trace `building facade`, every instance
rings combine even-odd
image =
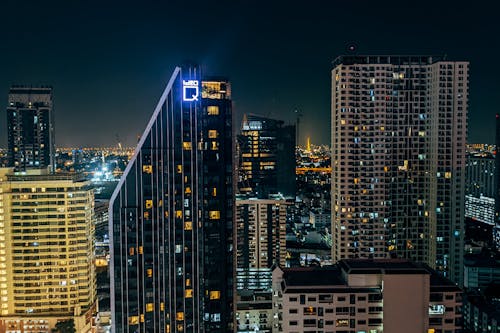
[[[495,198],[496,192],[495,185],[496,169],[495,164],[496,162],[494,156],[487,154],[470,154],[467,156],[466,173],[465,217],[470,218],[476,221],[493,225],[495,224]]]
[[[237,291],[236,298],[236,332],[271,332],[273,320],[272,287],[272,267],[277,265],[284,267],[286,263],[286,213],[287,203],[282,195],[272,195],[267,199],[262,199],[241,195],[236,198],[236,284]]]
[[[224,332],[233,330],[233,286],[232,241],[233,206],[232,171],[232,134],[230,87],[227,81],[218,80],[202,81],[198,67],[176,68],[122,177],[110,201],[110,235],[112,266],[112,297],[113,328],[115,332]]]
[[[496,114],[495,141],[496,146],[495,147],[495,166],[496,170],[495,181],[495,188],[496,190],[494,198],[495,198],[495,225],[493,229],[493,240],[496,248],[500,250],[500,158],[497,157],[500,156],[500,114]]]
[[[235,287],[234,278],[234,202],[235,185],[233,181],[234,165],[234,150],[231,90],[230,82],[226,78],[216,77],[205,77],[202,82],[202,104],[201,115],[202,125],[201,129],[204,146],[202,152],[202,165],[203,221],[203,234],[204,250],[203,255],[204,303],[204,314],[205,332],[232,332],[234,325],[234,291]]]
[[[51,332],[57,323],[72,320],[77,333],[90,332],[92,316],[96,313],[96,296],[94,258],[93,190],[81,174],[48,174],[42,170],[31,170],[21,174],[14,172],[14,168],[2,168],[0,172],[0,332]]]
[[[296,193],[295,172],[295,126],[291,125],[285,125],[283,121],[250,114],[244,116],[241,128],[241,133],[238,137],[239,155],[239,183],[238,185],[240,193],[248,193],[262,198],[266,198],[268,194],[276,194],[280,193],[286,197],[295,197]]]
[[[401,260],[353,260],[340,260],[338,265],[320,268],[294,268],[282,269],[278,268],[273,271],[273,283],[275,290],[273,301],[276,305],[275,310],[277,319],[274,323],[273,332],[367,332],[374,333],[409,332],[461,332],[461,315],[462,295],[461,290],[450,281],[440,276],[427,266]]]
[[[468,79],[468,63],[451,61],[439,57],[423,56],[340,56],[334,62],[332,77],[332,230],[333,239],[332,258],[337,261],[346,258],[382,258],[388,256],[397,256],[427,263],[458,283],[463,280],[464,205],[465,183],[465,147],[467,131]]]
[[[23,171],[30,168],[36,168],[43,169],[48,167],[55,172],[55,163],[54,156],[55,152],[54,131],[54,116],[52,98],[52,88],[48,87],[36,87],[14,86],[9,90],[7,113],[8,147],[8,167],[14,167],[16,171]]]

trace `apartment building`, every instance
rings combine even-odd
[[[14,172],[14,168],[1,168],[0,173],[0,333],[37,332],[50,332],[58,322],[73,321],[77,333],[90,332],[92,315],[96,313],[96,296],[94,259],[94,227],[93,218],[94,196],[89,182],[80,174],[50,174],[40,169],[29,170],[22,173]]]
[[[375,260],[359,259],[342,260],[334,266],[318,268],[277,268],[273,271],[274,303],[276,313],[273,332],[348,333],[356,332],[375,333],[405,332],[409,333],[434,332],[446,333],[459,332],[461,328],[461,315],[462,293],[460,288],[438,274],[428,266],[400,259],[381,259]]]
[[[464,205],[465,175],[465,149],[467,130],[468,88],[468,62],[450,61],[443,57],[425,56],[350,56],[339,56],[333,63],[332,80],[332,230],[333,239],[332,256],[335,261],[350,258],[380,258],[395,256],[426,263],[460,284],[463,278]]]

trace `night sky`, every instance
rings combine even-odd
[[[330,116],[330,78],[331,62],[337,55],[344,54],[349,44],[356,43],[359,54],[447,54],[449,60],[471,61],[469,127],[469,142],[493,143],[494,137],[494,114],[500,111],[500,21],[493,1],[472,1],[464,5],[457,1],[336,1],[332,0],[286,1],[240,1],[236,0],[188,1],[122,1],[104,0],[36,1],[2,0],[0,6],[0,97],[3,103],[0,119],[0,147],[6,147],[5,109],[9,85],[14,84],[53,85],[56,117],[56,145],[60,147],[107,146],[116,145],[118,139],[126,146],[134,146],[149,118],[175,66],[188,61],[200,63],[206,74],[225,75],[232,81],[234,109],[240,120],[242,113],[256,113],[295,122],[295,109],[302,111],[301,144],[309,134],[313,143],[328,143]]]

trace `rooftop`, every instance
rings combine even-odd
[[[341,65],[348,65],[359,64],[363,65],[370,64],[379,64],[402,65],[429,65],[437,62],[446,60],[446,56],[420,55],[341,55],[336,58],[332,63],[334,67]]]
[[[297,288],[307,290],[313,287],[322,288],[329,288],[340,289],[348,287],[343,275],[348,274],[406,274],[417,274],[430,275],[430,284],[431,290],[442,291],[462,291],[453,282],[442,276],[439,273],[423,263],[417,263],[403,259],[349,259],[347,260],[342,260],[337,264],[332,266],[316,267],[305,267],[287,268],[283,269],[283,278],[287,289],[292,288],[295,292]]]
[[[339,266],[349,274],[425,274],[429,274],[429,268],[417,263],[403,259],[350,259],[346,260],[339,261]]]
[[[286,282],[287,287],[300,286],[312,286],[335,285],[346,285],[345,281],[342,278],[341,272],[338,266],[328,266],[326,267],[303,267],[289,268],[284,270],[283,278]]]

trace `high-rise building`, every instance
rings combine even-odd
[[[427,263],[458,283],[463,280],[464,202],[465,174],[465,147],[467,131],[468,89],[468,62],[447,61],[443,57],[421,56],[353,56],[339,56],[333,63],[332,82],[332,227],[333,240],[332,255],[335,261],[346,258],[382,258],[390,255]]]
[[[280,193],[287,197],[295,197],[296,193],[295,170],[295,125],[285,125],[283,121],[250,114],[251,115],[244,115],[241,128],[241,133],[238,137],[239,151],[239,183],[238,185],[240,193],[247,193],[264,198],[269,194],[276,194]]]
[[[236,258],[237,276],[238,282],[237,286],[238,290],[249,289],[259,289],[261,284],[266,284],[263,280],[258,278],[260,272],[270,272],[270,268],[274,265],[285,266],[286,258],[286,211],[287,203],[283,197],[279,195],[274,195],[266,199],[261,199],[243,196],[238,196],[236,200],[236,229],[237,227]]]
[[[81,174],[48,174],[46,170],[28,170],[21,175],[12,168],[1,168],[0,173],[0,332],[52,332],[58,322],[72,322],[77,332],[91,332],[91,320],[96,311],[96,298],[94,256],[93,190]]]
[[[54,119],[52,97],[52,88],[48,87],[36,87],[12,86],[9,92],[7,112],[8,142],[8,167],[14,167],[16,171],[23,171],[30,168],[36,168],[41,169],[49,167],[55,172],[55,163],[54,156],[55,152],[54,133],[53,123]]]
[[[270,195],[268,199],[263,199],[239,195],[236,199],[236,286],[237,290],[236,301],[236,332],[271,332],[273,320],[272,285],[272,268],[277,265],[285,268],[286,260],[286,213],[287,203],[282,195]]]
[[[233,198],[232,168],[233,162],[230,86],[226,80],[212,79],[202,82],[199,69],[194,67],[175,70],[110,201],[110,224],[111,262],[113,328],[115,332],[227,332],[232,330],[233,324]]]
[[[494,195],[495,201],[495,225],[493,229],[493,241],[497,249],[500,249],[500,114],[496,114],[496,118],[495,147],[495,168],[496,172],[495,179],[495,197]]]

